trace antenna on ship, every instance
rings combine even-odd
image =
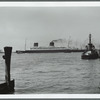
[[[27,39],[25,39],[25,52],[26,50],[26,43]]]

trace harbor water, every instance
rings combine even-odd
[[[60,94],[99,94],[100,92],[100,59],[92,60],[82,60],[81,57],[81,53],[40,53],[24,54],[20,54],[12,53],[11,64],[11,79],[15,79],[15,90],[14,94]],[[1,52],[0,57],[0,83],[3,83],[5,80],[5,63],[3,58],[2,57],[3,54]]]

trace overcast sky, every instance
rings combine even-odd
[[[25,39],[27,39],[27,48],[28,50],[32,46],[34,42],[39,42],[39,45],[42,46],[48,46],[50,41],[58,39],[64,39],[68,40],[70,36],[70,38],[75,41],[77,40],[78,42],[82,43],[88,39],[89,32],[90,34],[91,32],[93,39],[93,41],[99,43],[100,43],[100,7],[0,7],[0,49],[3,49],[4,46],[12,46],[14,50],[20,49],[24,49],[25,43]]]

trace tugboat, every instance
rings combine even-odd
[[[95,50],[95,46],[91,43],[91,34],[89,34],[89,42],[87,46],[86,44],[86,49],[82,54],[81,58],[84,59],[95,59],[99,58],[99,55],[96,49]]]

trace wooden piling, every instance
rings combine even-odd
[[[4,54],[3,58],[5,59],[5,83],[0,84],[0,94],[4,93],[2,94],[6,93],[9,93],[14,92],[14,80],[11,80],[10,73],[10,67],[11,59],[12,47],[4,47],[5,56]]]
[[[7,84],[8,88],[10,88],[10,65],[11,59],[12,47],[4,47],[5,55],[5,80]]]

